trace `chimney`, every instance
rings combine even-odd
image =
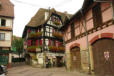
[[[49,12],[47,11],[45,11],[45,19],[46,21],[49,15]]]

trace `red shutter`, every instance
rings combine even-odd
[[[30,28],[29,30],[28,28],[28,32],[31,32]]]
[[[28,46],[31,46],[31,40],[28,40]]]
[[[51,44],[51,40],[49,40],[49,47]]]
[[[42,40],[40,40],[40,45],[42,45]]]
[[[52,32],[54,32],[54,28],[53,27]]]
[[[38,46],[38,40],[36,40],[36,46]]]

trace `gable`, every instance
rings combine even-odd
[[[47,22],[47,24],[54,26],[60,27],[61,25],[62,27],[62,23],[61,16],[60,16],[56,14],[52,14]]]

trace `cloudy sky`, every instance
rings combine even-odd
[[[71,14],[73,14],[78,11],[81,7],[83,3],[84,0],[10,0],[14,5],[15,6],[14,8],[15,12],[14,10],[15,15],[14,24],[13,30],[13,34],[20,37],[22,36],[23,30],[26,24],[30,21],[31,17],[33,17],[35,14],[39,9],[40,8],[44,8],[48,9],[50,6],[50,8],[54,8],[58,11],[64,12],[66,11]]]

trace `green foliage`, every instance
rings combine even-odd
[[[14,38],[12,42],[12,48],[16,49],[14,51],[14,52],[19,54],[19,56],[22,52],[23,54],[24,48],[24,40],[22,38],[18,38],[14,36]]]

